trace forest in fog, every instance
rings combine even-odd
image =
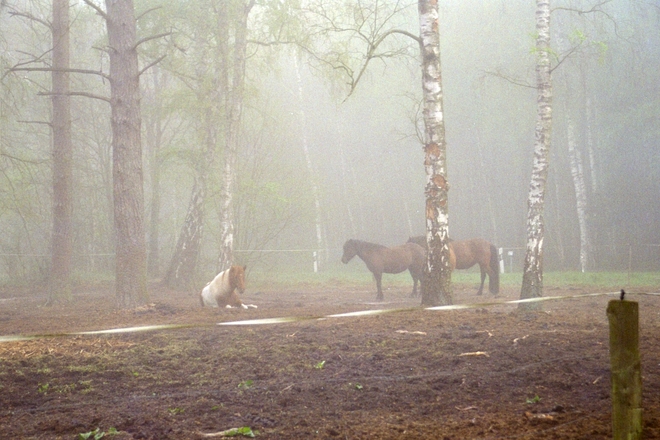
[[[214,273],[222,238],[224,153],[231,120],[228,109],[236,89],[221,97],[219,82],[236,83],[235,44],[244,30],[246,43],[240,123],[237,129],[233,207],[235,260],[259,270],[284,263],[311,271],[311,252],[319,252],[321,269],[338,263],[343,242],[352,237],[393,246],[425,233],[420,60],[418,42],[405,34],[419,35],[417,1],[368,0],[260,0],[253,3],[243,29],[234,15],[244,12],[245,0],[135,0],[140,78],[141,137],[144,190],[144,226],[151,278],[166,275],[197,191],[203,185],[201,239],[196,274],[204,280]],[[580,270],[581,231],[587,231],[591,250],[589,270],[660,269],[660,27],[660,3],[656,0],[553,0],[551,25],[553,112],[550,164],[545,209],[545,263],[548,270]],[[535,54],[535,4],[526,0],[440,0],[440,42],[449,185],[449,235],[456,239],[481,237],[514,254],[514,271],[522,270],[536,113]],[[0,8],[0,281],[43,280],[49,272],[53,215],[53,137],[51,128],[52,2],[44,0],[6,0]],[[112,134],[109,102],[110,88],[107,32],[99,10],[103,2],[72,1],[70,13],[73,264],[75,274],[106,273],[114,261]],[[394,28],[405,32],[389,33],[368,59],[371,42]],[[581,220],[576,188],[585,195]]]

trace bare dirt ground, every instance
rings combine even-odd
[[[119,433],[105,437],[119,439],[195,439],[232,428],[248,427],[266,439],[611,439],[611,414],[607,306],[610,296],[544,302],[541,312],[521,313],[512,304],[453,311],[430,311],[419,308],[419,300],[408,298],[409,289],[387,289],[384,303],[374,303],[374,288],[339,284],[299,285],[294,289],[248,290],[243,299],[260,307],[248,310],[200,309],[196,294],[165,291],[153,286],[149,306],[128,310],[117,309],[109,288],[80,288],[72,303],[43,307],[44,296],[11,290],[0,292],[0,335],[74,332],[156,324],[192,324],[185,328],[127,333],[45,337],[27,341],[0,342],[0,439],[72,439],[97,429],[98,434],[116,429]],[[629,296],[640,303],[640,333],[642,354],[645,439],[660,438],[660,315],[657,297]],[[300,317],[297,321],[277,324],[220,326],[216,323],[273,317]],[[454,301],[458,304],[478,301],[474,286],[455,285]],[[404,309],[374,316],[317,318],[332,314],[374,309]],[[518,298],[518,289],[509,288],[497,298],[485,294],[482,300],[506,301]],[[545,288],[546,296],[585,294],[583,290]]]

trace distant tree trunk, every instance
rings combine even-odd
[[[437,0],[419,0],[418,4],[421,35],[422,57],[422,83],[424,104],[425,144],[425,163],[427,182],[425,191],[426,199],[426,209],[427,243],[428,247],[427,262],[421,284],[422,296],[422,305],[432,306],[452,304],[451,276],[448,231],[448,195],[449,185],[447,181],[446,147],[442,100],[442,89],[439,42],[439,14]]]
[[[162,116],[156,96],[161,86],[157,68],[153,67],[153,90],[151,95],[153,102],[153,116],[146,124],[146,129],[147,143],[151,166],[150,168],[151,182],[151,201],[149,221],[148,264],[147,270],[150,277],[158,277],[160,273],[159,230],[161,201],[160,190],[160,183],[161,161],[159,152],[161,147],[163,137]]]
[[[482,188],[485,188],[485,192],[487,211],[487,215],[492,233],[492,237],[494,244],[499,242],[497,223],[496,219],[497,219],[490,191],[491,187],[484,159],[483,151],[480,138],[477,142],[477,147],[479,158],[479,162],[481,170],[480,174]]]
[[[201,247],[201,242],[203,230],[203,207],[205,195],[205,182],[198,181],[194,186],[185,220],[181,231],[168,269],[163,280],[165,285],[171,288],[179,290],[188,290],[194,288],[194,278],[196,271],[196,267]]]
[[[567,140],[570,163],[570,167],[576,196],[576,206],[580,237],[580,268],[583,273],[591,269],[591,263],[592,259],[591,250],[591,243],[587,218],[587,196],[582,161],[579,150],[576,148],[575,129],[573,122],[569,116],[567,124]]]
[[[322,224],[321,213],[321,206],[316,173],[313,166],[309,152],[307,129],[308,131],[306,116],[303,106],[303,88],[298,59],[294,56],[294,63],[296,74],[298,89],[298,103],[300,119],[302,143],[303,151],[309,175],[310,188],[314,202],[315,212],[315,230],[316,246],[319,252],[326,248],[323,244]]]
[[[554,192],[549,193],[554,195],[554,202],[549,205],[555,208],[553,214],[554,214],[555,222],[558,226],[555,234],[554,234],[556,246],[555,245],[559,268],[563,270],[566,268],[566,255],[563,235],[563,229],[559,226],[564,224],[563,211],[561,208],[560,203],[562,196],[559,179],[553,179],[553,186]],[[549,161],[557,162],[557,154],[551,153]]]
[[[71,276],[72,256],[72,149],[69,72],[70,63],[69,0],[54,0],[52,7],[53,20],[51,25],[53,42],[52,101],[53,161],[53,222],[51,260],[51,274],[49,286],[49,303],[59,299],[72,300]]]
[[[130,302],[143,302],[147,300],[146,246],[143,221],[144,215],[143,175],[142,164],[139,74],[137,52],[136,27],[133,0],[106,0],[106,20],[109,44],[112,119],[113,177],[113,187],[116,259],[116,294],[120,305],[126,305]]]
[[[346,162],[344,154],[343,144],[343,140],[340,135],[340,146],[339,151],[341,167],[341,180],[343,200],[346,205],[348,220],[350,228],[350,237],[356,237],[357,231],[353,211],[351,207],[351,198],[348,192],[347,185],[348,180],[349,176],[348,175]]]
[[[224,171],[221,195],[222,200],[219,218],[220,218],[221,247],[218,262],[218,271],[226,270],[233,263],[234,237],[234,230],[233,199],[236,176],[236,170],[239,134],[242,112],[247,40],[247,20],[250,12],[256,0],[249,0],[241,9],[235,31],[233,70],[231,89],[227,91],[227,122],[225,138],[224,165]]]
[[[537,67],[537,114],[533,166],[528,198],[527,241],[521,292],[521,299],[542,297],[543,283],[544,203],[548,170],[548,162],[552,120],[552,85],[549,53],[550,49],[550,0],[537,0],[536,21],[537,38],[536,43]],[[520,308],[538,308],[527,304],[521,304]]]
[[[597,194],[599,191],[599,185],[597,167],[595,155],[595,142],[593,132],[594,121],[595,117],[594,112],[594,107],[591,98],[587,97],[585,101],[586,113],[586,141],[587,153],[589,161],[589,173],[590,179],[589,179],[591,191],[592,194]]]

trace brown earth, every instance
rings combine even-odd
[[[73,439],[99,428],[99,433],[115,428],[119,433],[104,438],[127,439],[195,439],[232,428],[249,427],[266,439],[611,439],[611,403],[606,306],[612,296],[544,301],[542,311],[522,313],[513,305],[499,305],[456,311],[430,311],[419,308],[419,300],[408,298],[404,287],[386,290],[386,303],[373,303],[373,288],[337,282],[333,285],[298,285],[294,288],[248,290],[243,299],[260,307],[248,310],[200,309],[197,296],[152,288],[149,306],[128,310],[117,309],[109,289],[80,289],[72,303],[44,307],[44,295],[30,296],[15,290],[0,292],[0,335],[74,332],[156,324],[189,324],[193,327],[128,333],[45,337],[27,341],[0,342],[0,439]],[[660,438],[660,315],[657,296],[629,296],[640,303],[640,342],[642,353],[645,439]],[[215,323],[272,317],[300,317],[297,321],[276,324],[219,326]],[[357,317],[312,318],[331,314],[372,309],[404,309],[394,312]],[[473,286],[455,286],[455,304],[477,302]],[[577,295],[584,290],[546,288],[545,295]],[[519,289],[507,288],[495,301],[516,300]]]

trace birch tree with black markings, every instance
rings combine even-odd
[[[426,199],[426,233],[428,250],[427,262],[421,284],[422,296],[422,304],[431,306],[452,304],[450,256],[448,230],[449,221],[448,202],[448,190],[445,130],[443,112],[443,92],[440,59],[439,14],[437,0],[418,0],[422,59],[423,114],[425,130],[424,161],[427,179],[425,191]]]
[[[536,46],[537,112],[535,135],[533,166],[528,198],[527,229],[527,240],[521,294],[521,299],[535,298],[542,296],[543,282],[544,209],[552,120],[552,82],[550,60],[550,0],[537,0],[536,21]]]

